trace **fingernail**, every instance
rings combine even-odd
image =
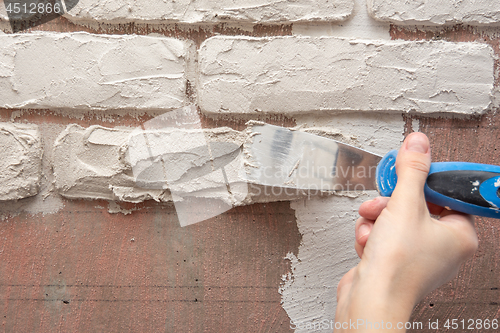
[[[411,135],[407,138],[407,142],[406,146],[407,150],[415,152],[423,153],[424,154],[428,152],[429,146],[428,141],[424,135]]]
[[[361,224],[358,229],[358,233],[359,237],[357,238],[363,238],[365,236],[369,234],[370,230],[369,226],[366,224]]]

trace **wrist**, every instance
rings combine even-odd
[[[391,274],[385,271],[382,276],[379,269],[372,273],[368,268],[363,269],[361,262],[352,283],[350,299],[346,314],[350,320],[371,323],[391,323],[393,328],[397,328],[397,323],[409,321],[410,316],[418,298],[406,288],[402,290],[405,286],[401,286],[395,278],[396,274]],[[362,332],[359,329],[355,332]]]

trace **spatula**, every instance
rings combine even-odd
[[[247,182],[277,187],[285,187],[311,191],[354,191],[377,190],[383,196],[391,196],[397,182],[395,166],[397,150],[390,151],[383,157],[355,147],[327,138],[304,132],[256,122],[252,127],[251,141],[244,146],[247,155],[246,172]],[[437,205],[465,213],[487,217],[500,218],[500,166],[462,162],[437,162],[432,164],[424,189],[426,200]]]

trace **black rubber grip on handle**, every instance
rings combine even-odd
[[[443,171],[430,174],[427,179],[427,186],[432,190],[445,196],[464,202],[472,204],[477,206],[489,208],[495,208],[487,201],[486,201],[480,193],[479,188],[480,184],[489,179],[495,177],[500,176],[500,173],[482,171],[464,170],[455,170],[453,171]],[[500,187],[497,193],[500,194]]]

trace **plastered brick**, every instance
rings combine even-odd
[[[7,108],[91,109],[99,110],[110,109],[149,109],[170,110],[187,104],[186,89],[188,61],[191,43],[170,38],[142,36],[124,36],[94,35],[86,33],[32,33],[28,34],[0,34],[0,107]]]
[[[11,123],[0,123],[0,150],[2,154],[0,161],[0,200],[9,200],[20,199],[36,195],[39,190],[39,184],[41,175],[42,153],[40,132],[36,125]]]
[[[154,199],[158,201],[167,201],[171,198],[167,190],[146,190],[135,187],[135,181],[131,173],[131,168],[126,162],[124,155],[129,135],[133,129],[115,129],[93,126],[86,128],[76,125],[70,125],[59,135],[54,144],[54,171],[56,187],[60,194],[68,198],[103,199],[137,202],[149,199]]]
[[[80,0],[78,4],[64,16],[74,21],[91,21],[121,23],[128,22],[185,23],[214,23],[231,21],[257,23],[297,22],[312,21],[333,21],[344,20],[351,14],[353,7],[353,0],[297,0],[293,1],[271,0],[230,0],[208,1],[186,0],[168,1],[156,0],[122,1],[106,0]]]
[[[389,0],[367,0],[367,5],[371,16],[377,20],[386,21],[397,24],[408,25],[451,25],[456,24],[479,25],[491,25],[496,26],[500,25],[500,2],[495,0],[483,0],[469,1],[447,0],[409,1]]]
[[[100,126],[82,127],[78,125],[69,125],[60,135],[54,143],[54,172],[56,180],[56,187],[60,194],[68,198],[103,199],[120,201],[137,202],[152,199],[161,202],[172,201],[172,195],[210,199],[217,199],[232,204],[231,194],[227,190],[226,183],[237,183],[242,163],[238,158],[240,147],[244,139],[243,133],[227,128],[220,128],[201,130],[187,130],[181,129],[144,131],[125,128],[107,128]],[[210,143],[210,152],[205,146]],[[222,167],[225,171],[225,176],[221,171]],[[246,198],[246,191],[241,199]],[[212,172],[215,165],[216,172]]]
[[[471,43],[457,43],[438,41],[372,41],[335,38],[281,37],[270,38],[230,37],[217,36],[204,41],[199,51],[199,82],[198,103],[203,111],[209,113],[269,113],[292,114],[322,111],[367,111],[436,113],[451,112],[465,114],[483,113],[490,105],[494,79],[493,62],[493,50],[487,44]]]

